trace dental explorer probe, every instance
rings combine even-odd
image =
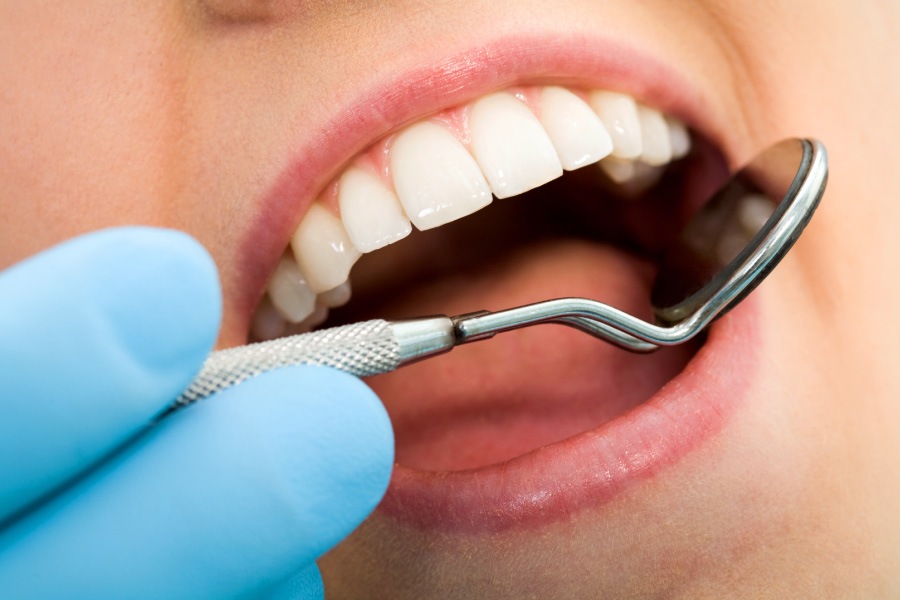
[[[634,352],[648,352],[687,341],[746,297],[783,258],[808,223],[824,191],[827,178],[827,155],[821,143],[815,140],[789,139],[768,148],[732,177],[691,220],[664,257],[651,294],[655,323],[647,322],[598,301],[584,298],[559,298],[495,312],[482,311],[451,317],[441,315],[396,321],[375,319],[211,353],[198,375],[167,412],[209,396],[256,375],[279,367],[302,364],[330,366],[357,376],[368,376],[392,371],[407,364],[447,352],[458,345],[488,339],[498,333],[544,323],[565,324]]]

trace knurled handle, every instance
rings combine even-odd
[[[274,340],[215,352],[206,360],[199,374],[178,398],[171,410],[207,397],[259,374],[281,367],[297,365],[314,365],[329,366],[359,377],[368,376],[392,371],[400,365],[399,344],[389,321],[377,319]]]

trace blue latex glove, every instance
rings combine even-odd
[[[217,598],[277,595],[287,590],[302,597],[322,597],[321,579],[313,561],[347,534],[374,508],[387,486],[393,459],[392,431],[382,404],[364,384],[353,377],[323,368],[293,368],[269,373],[172,415],[155,426],[147,427],[196,373],[215,339],[220,317],[220,296],[214,265],[205,251],[185,234],[158,229],[130,228],[98,232],[63,244],[0,273],[0,598]]]

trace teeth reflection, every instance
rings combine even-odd
[[[739,205],[738,218],[743,230],[749,237],[744,243],[762,229],[765,224],[772,215],[774,211],[774,206],[771,200],[764,195],[756,194],[747,194]]]
[[[596,91],[590,94],[590,102],[591,106],[604,123],[612,139],[613,145],[612,155],[619,158],[638,158],[642,152],[642,137],[636,102],[629,96],[619,93],[604,91]]]
[[[672,157],[669,127],[661,114],[657,111],[640,105],[638,111],[641,133],[642,146],[641,161],[652,166],[659,166],[668,163]]]
[[[541,94],[541,122],[548,134],[555,148],[564,169],[573,170],[594,163],[608,155],[612,150],[613,144],[607,129],[591,108],[580,98],[570,91],[560,87],[546,87]]]
[[[563,169],[552,142],[540,122],[523,102],[508,93],[502,92],[487,96],[479,100],[472,106],[469,118],[472,151],[491,187],[493,194],[498,198],[507,198],[535,188],[561,176]]]

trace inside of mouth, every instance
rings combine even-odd
[[[405,239],[362,257],[354,268],[352,278],[353,297],[347,305],[333,308],[323,326],[334,326],[368,318],[405,318],[428,313],[399,314],[396,301],[398,290],[456,277],[464,278],[474,270],[488,266],[525,247],[554,240],[575,239],[606,245],[654,264],[658,263],[676,235],[727,174],[723,159],[709,144],[697,140],[690,156],[669,166],[655,185],[636,194],[624,190],[595,169],[568,171],[562,177],[510,199],[500,200],[462,219],[429,231],[414,231]],[[460,311],[467,312],[489,308],[477,306]],[[507,308],[509,304],[491,309]]]
[[[363,257],[353,270],[353,297],[347,306],[332,311],[324,327],[371,318],[397,318],[501,309],[556,297],[579,296],[597,299],[651,322],[650,289],[664,249],[727,173],[721,155],[709,144],[696,138],[690,156],[670,166],[656,185],[636,195],[626,194],[596,169],[581,169],[519,196],[499,201],[472,215],[434,230],[415,232],[404,240]],[[703,340],[645,355],[629,353],[577,331],[559,325],[544,325],[507,333],[367,381],[386,405],[395,428],[397,462],[406,467],[429,471],[458,471],[501,463],[607,423],[643,403],[683,369]]]

